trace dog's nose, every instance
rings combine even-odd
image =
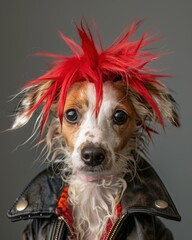
[[[81,154],[81,158],[82,160],[85,164],[93,167],[101,164],[105,159],[105,152],[103,148],[92,145],[89,145],[91,146],[86,146],[82,149]]]

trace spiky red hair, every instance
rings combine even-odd
[[[133,24],[128,32],[122,34],[104,51],[98,34],[99,46],[96,46],[93,36],[89,27],[86,23],[76,27],[81,41],[81,45],[77,44],[76,42],[60,33],[61,38],[62,38],[73,52],[73,56],[65,56],[48,53],[42,53],[38,55],[56,58],[58,60],[53,62],[51,68],[44,74],[40,77],[28,83],[26,87],[33,87],[44,81],[51,81],[49,88],[43,93],[34,106],[29,109],[28,114],[32,113],[39,107],[42,102],[44,103],[43,108],[42,127],[43,127],[48,117],[51,106],[56,98],[58,98],[58,116],[62,124],[65,101],[68,91],[73,84],[77,82],[84,81],[93,82],[96,90],[96,104],[95,109],[96,115],[98,114],[102,100],[103,90],[103,82],[108,81],[114,81],[119,77],[127,84],[128,88],[132,89],[144,98],[152,108],[156,114],[161,125],[163,125],[163,121],[161,113],[156,103],[146,87],[146,83],[160,84],[157,79],[165,75],[157,74],[151,68],[147,68],[147,65],[158,58],[159,54],[151,53],[143,48],[157,39],[150,37],[148,33],[144,33],[139,40],[133,40],[132,37],[134,33],[140,24],[138,21],[137,23]]]

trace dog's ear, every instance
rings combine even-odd
[[[48,90],[52,83],[52,81],[43,81],[34,86],[30,86],[25,88],[21,91],[21,95],[22,95],[21,99],[16,109],[15,118],[12,127],[12,129],[16,129],[21,127],[23,126],[29,121],[36,109],[35,106],[36,104],[47,90]],[[41,116],[41,112],[39,116],[40,118]]]
[[[157,106],[162,117],[175,126],[178,127],[180,126],[180,122],[179,117],[177,111],[177,104],[167,87],[163,85],[159,84],[149,83],[145,83],[145,88],[147,89],[153,100]],[[159,122],[159,118],[154,110],[146,100],[140,95],[134,91],[131,90],[130,93],[131,98],[137,114],[139,123],[140,122]]]

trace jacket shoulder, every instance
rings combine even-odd
[[[54,166],[51,166],[40,173],[30,182],[24,190],[15,201],[14,203],[8,211],[7,215],[12,221],[16,221],[25,219],[38,218],[50,218],[54,213],[55,208],[57,203],[57,199],[59,199],[63,186],[63,182],[59,174],[54,170]]]
[[[128,186],[123,196],[122,200],[122,204],[124,211],[124,213],[127,212],[130,214],[143,214],[141,213],[157,216],[174,220],[179,221],[181,220],[181,218],[172,199],[167,190],[165,186],[156,172],[152,166],[144,159],[140,158],[137,163],[137,172],[134,178],[129,181],[130,177],[126,175],[126,179]]]

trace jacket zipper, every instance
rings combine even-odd
[[[122,215],[121,217],[115,224],[109,232],[107,237],[106,240],[111,240],[116,239],[113,237],[115,237],[120,227],[121,227],[125,220],[127,216],[127,214]]]
[[[73,235],[72,231],[68,224],[62,216],[59,216],[58,219],[56,227],[55,232],[53,239],[55,240],[59,240],[59,238],[61,235],[63,227],[64,222],[65,223],[70,232],[71,235]],[[118,231],[118,230],[122,225],[127,216],[127,214],[124,214],[116,223],[114,226],[110,231],[106,239],[107,240],[113,240],[115,236]]]
[[[66,225],[69,230],[71,235],[72,235],[72,231],[68,224],[64,219],[62,216],[59,216],[57,221],[54,235],[53,240],[57,240],[61,239],[59,237],[61,236],[63,228],[63,225],[66,224]]]
[[[64,220],[63,222],[63,217],[59,216],[57,221],[54,235],[53,239],[55,240],[59,240],[59,235],[60,237],[61,233],[63,226]]]

